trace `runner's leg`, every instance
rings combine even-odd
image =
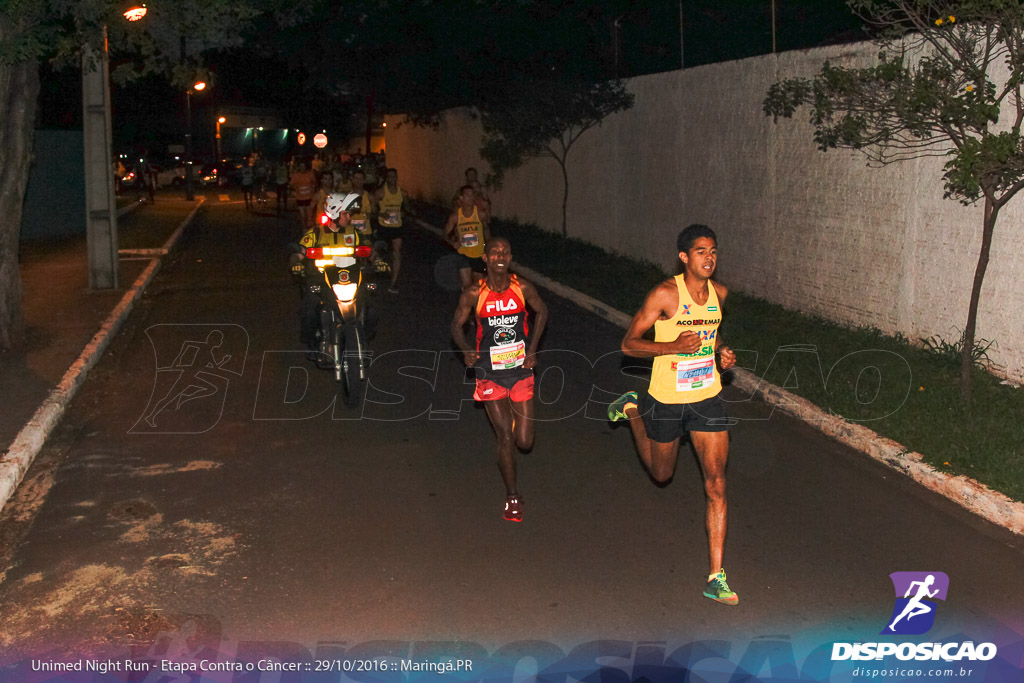
[[[533,401],[532,397],[523,401],[513,401],[512,406],[514,414],[513,429],[517,448],[522,451],[528,451],[533,448],[535,430],[534,427],[534,412]]]
[[[514,416],[511,401],[507,397],[498,400],[486,401],[484,403],[487,413],[498,442],[498,466],[509,496],[517,494],[516,483],[516,465],[514,453],[515,439],[513,432],[514,426]]]
[[[626,412],[641,461],[648,472],[658,483],[665,483],[673,476],[677,459],[679,440],[678,438],[668,443],[662,443],[654,441],[648,436],[645,425],[637,407],[630,406]]]
[[[707,499],[706,510],[706,521],[709,549],[710,573],[718,572],[723,565],[724,543],[726,534],[727,520],[726,487],[725,472],[728,455],[729,438],[727,431],[711,432],[691,431],[690,436],[702,468],[705,491]]]

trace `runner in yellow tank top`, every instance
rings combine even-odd
[[[640,311],[634,316],[621,345],[623,353],[633,357],[654,357],[650,387],[639,398],[637,392],[628,392],[610,405],[609,416],[613,421],[628,419],[643,464],[654,479],[662,484],[673,477],[681,435],[688,432],[702,468],[706,498],[706,516],[710,569],[703,595],[724,604],[738,605],[738,596],[728,586],[722,565],[727,515],[725,476],[729,441],[726,429],[730,425],[719,396],[721,387],[720,374],[735,365],[735,353],[719,343],[718,328],[728,289],[711,279],[717,264],[717,236],[708,226],[691,224],[677,238],[678,255],[684,267],[683,274],[659,284],[648,295]],[[654,326],[655,341],[643,337]]]
[[[373,200],[373,196],[364,188],[366,178],[365,174],[362,170],[356,169],[353,173],[351,178],[352,184],[352,193],[361,195],[360,210],[351,216],[351,224],[355,230],[364,235],[371,235],[372,229],[370,218],[375,214],[375,204]]]
[[[715,286],[707,288],[707,299],[704,304],[698,304],[690,294],[685,282],[685,273],[674,277],[680,306],[672,318],[654,321],[655,342],[672,342],[685,330],[699,335],[701,345],[697,352],[690,354],[660,355],[654,358],[649,393],[655,400],[666,404],[692,404],[714,397],[721,391],[720,375],[715,362],[715,350],[718,328],[721,321],[721,307]]]
[[[475,195],[472,186],[466,184],[460,191],[458,208],[451,214],[444,228],[444,237],[460,254],[458,268],[461,285],[463,289],[472,284],[472,267],[480,263],[485,251],[485,246],[490,237],[488,212],[474,203]]]
[[[398,294],[397,284],[402,262],[403,232],[403,212],[409,212],[405,200],[405,195],[398,185],[398,170],[390,167],[386,172],[385,183],[378,189],[376,197],[378,208],[378,239],[387,241],[391,248],[391,260],[390,264],[391,276],[389,292]]]

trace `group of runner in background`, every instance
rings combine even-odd
[[[322,227],[318,222],[320,217],[325,215],[325,207],[332,196],[340,200],[350,195],[359,195],[351,210],[346,210],[347,217],[346,224],[354,231],[370,240],[374,246],[374,264],[383,266],[385,271],[390,272],[389,293],[398,294],[397,283],[401,271],[403,238],[405,223],[403,218],[411,214],[406,195],[398,185],[398,170],[384,166],[384,154],[380,153],[366,156],[342,157],[329,161],[319,156],[310,161],[302,158],[295,160],[286,180],[283,170],[280,175],[281,193],[291,192],[295,199],[303,245],[318,245],[324,237],[324,230],[334,231],[339,229],[336,221],[327,221]],[[279,196],[278,215],[287,208],[287,193]]]
[[[355,175],[361,175],[362,182],[373,191],[383,184],[386,172],[385,157],[382,153],[360,154],[318,155],[311,157],[294,157],[289,159],[269,160],[255,152],[243,159],[236,173],[247,210],[267,204],[270,190],[275,193],[277,215],[282,215],[288,208],[289,199],[293,197],[299,210],[301,232],[311,226],[315,216],[315,198],[335,192],[347,193],[355,189]]]

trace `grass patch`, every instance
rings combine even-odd
[[[734,292],[729,298],[722,330],[723,338],[737,350],[741,364],[773,384],[787,388],[825,410],[865,426],[922,454],[927,462],[939,470],[967,475],[1017,500],[1024,500],[1024,426],[1019,417],[1024,411],[1024,391],[1000,384],[999,379],[977,368],[973,373],[973,402],[967,406],[961,401],[958,382],[960,367],[945,356],[872,329],[852,329]]]
[[[639,307],[648,291],[667,277],[660,266],[647,261],[617,257],[594,245],[575,238],[564,238],[536,227],[499,219],[492,222],[492,233],[508,238],[513,246],[513,256],[515,260],[570,287],[586,293],[598,300],[630,315]]]
[[[739,365],[807,399],[827,411],[863,425],[922,454],[927,462],[939,470],[968,476],[1020,501],[1024,496],[1024,390],[1001,384],[997,378],[979,369],[974,370],[972,404],[964,405],[960,398],[957,341],[926,340],[924,349],[870,328],[853,329],[736,292],[730,293],[721,330],[724,341],[737,351]],[[654,264],[609,253],[593,245],[509,220],[494,220],[493,231],[510,239],[516,261],[632,316],[654,284],[669,276]],[[436,225],[443,225],[449,210],[423,205],[420,216]]]
[[[667,277],[662,269],[653,263],[613,255],[594,245],[575,238],[566,239],[533,225],[523,224],[513,220],[493,219],[491,225],[491,233],[508,238],[511,244],[514,260],[630,315],[639,307],[648,291]],[[436,226],[443,227],[450,214],[449,210],[430,204],[421,203],[416,206],[417,216]]]

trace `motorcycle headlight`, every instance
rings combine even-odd
[[[335,294],[339,301],[348,302],[354,300],[358,287],[358,283],[344,283],[334,284],[332,287]]]

